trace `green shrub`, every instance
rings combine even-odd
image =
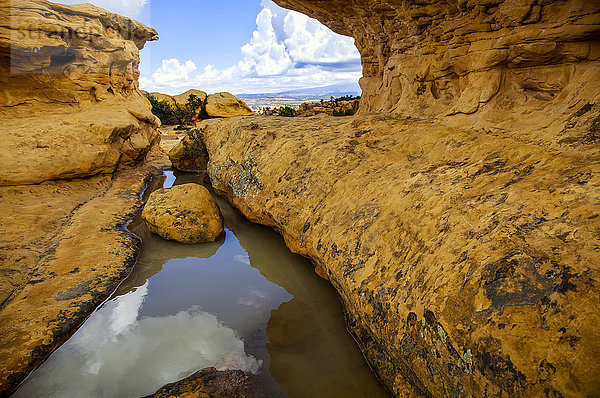
[[[198,109],[201,109],[201,113],[204,113],[205,109],[205,103],[201,100],[194,94],[190,94],[186,103],[185,110],[181,113],[183,113],[182,124],[192,124],[194,116],[198,113]]]
[[[192,129],[186,132],[186,136],[183,140],[183,144],[184,150],[188,156],[193,159],[197,159],[202,157],[205,150],[205,147],[203,139],[204,129]]]
[[[153,96],[149,95],[148,98],[152,105],[152,113],[160,119],[163,124],[168,125],[180,124],[176,130],[185,130],[182,126],[191,124],[195,115],[200,107],[204,113],[205,103],[194,94],[190,94],[187,101],[186,106],[182,109],[173,106],[164,100],[160,101]]]
[[[336,97],[334,101],[336,102],[341,101],[347,101],[358,100],[362,97],[358,96],[346,95],[348,96],[342,96],[337,98]]]
[[[166,125],[170,125],[178,123],[180,118],[179,110],[173,107],[166,101],[160,101],[153,96],[149,94],[148,98],[152,106],[152,113],[160,119],[162,123]]]
[[[352,116],[354,115],[354,111],[352,109],[348,109],[344,111],[343,110],[339,110],[339,111],[334,109],[333,112],[333,116]]]
[[[280,107],[278,110],[278,115],[281,116],[288,117],[292,117],[296,116],[294,109],[288,106],[283,106],[285,107]]]

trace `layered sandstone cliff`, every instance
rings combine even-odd
[[[362,0],[274,0],[281,6],[299,11],[318,19],[338,33],[354,37],[363,65],[361,112],[386,111],[406,116],[425,118],[440,118],[457,126],[470,126],[483,130],[516,132],[521,135],[537,136],[540,129],[550,128],[549,140],[573,129],[578,130],[576,137],[579,141],[598,140],[599,120],[589,117],[575,124],[569,118],[573,112],[589,102],[589,106],[596,108],[600,94],[600,2],[585,0],[391,0],[374,1]]]
[[[593,397],[600,389],[600,313],[596,307],[600,299],[600,152],[595,145],[564,143],[561,150],[551,150],[537,140],[526,142],[517,137],[444,126],[434,121],[419,121],[387,115],[345,117],[275,118],[259,117],[203,122],[210,161],[208,170],[213,186],[250,219],[281,231],[290,249],[313,260],[318,273],[329,279],[343,300],[348,324],[380,378],[395,396]]]
[[[157,127],[159,122],[150,111],[150,104],[138,91],[139,53],[146,41],[156,39],[156,32],[140,23],[108,12],[92,5],[63,6],[43,0],[29,0],[17,1],[1,0],[0,5],[0,116],[2,120],[3,138],[0,142],[0,185],[32,184],[48,180],[80,177],[113,172],[119,164],[132,164],[142,159],[158,138]]]

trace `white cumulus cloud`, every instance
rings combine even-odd
[[[168,84],[174,82],[185,82],[190,80],[190,75],[197,70],[197,67],[193,61],[189,60],[182,64],[179,60],[174,58],[172,59],[162,61],[162,66],[153,73],[152,77],[154,81]]]
[[[73,4],[90,3],[107,10],[133,19],[137,18],[143,8],[148,2],[148,0],[58,0],[52,2],[63,4]]]
[[[341,36],[336,34],[317,21],[299,13],[293,12],[289,12],[284,19],[284,30],[286,37],[284,41],[290,57],[298,63],[311,64],[333,65],[356,64],[359,59],[359,55],[352,39]]]
[[[272,93],[303,88],[318,87],[336,84],[356,84],[361,75],[360,57],[352,38],[337,35],[319,22],[302,14],[280,8],[270,0],[262,0],[262,9],[256,19],[256,27],[248,43],[241,47],[241,59],[237,64],[220,70],[210,64],[199,70],[191,60],[183,63],[176,59],[162,60],[162,66],[153,73],[151,77],[145,76],[140,77],[140,86],[143,90],[177,94],[191,88],[195,88],[210,92],[227,91],[238,93]]]

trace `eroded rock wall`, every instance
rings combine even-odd
[[[157,32],[139,23],[91,5],[64,6],[43,0],[0,0],[0,117],[2,121],[2,139],[0,143],[0,185],[32,184],[48,180],[73,178],[113,172],[119,164],[132,164],[142,159],[150,148],[158,139],[156,128],[160,123],[151,112],[149,102],[138,92],[139,52],[147,41],[156,39]]]
[[[348,324],[377,373],[395,396],[460,397],[588,397],[600,391],[599,273],[600,253],[600,151],[591,143],[563,143],[561,149],[551,149],[540,140],[525,142],[518,137],[444,126],[436,121],[421,121],[384,115],[348,117],[275,118],[255,117],[203,122],[210,161],[208,170],[213,186],[251,220],[273,227],[282,234],[291,250],[313,260],[318,273],[328,278],[342,297]]]
[[[274,0],[281,6],[299,11],[318,19],[336,32],[353,37],[361,55],[363,67],[361,113],[382,111],[420,118],[440,118],[457,126],[472,126],[482,130],[506,131],[536,136],[542,128],[551,130],[553,135],[560,135],[564,130],[579,129],[578,138],[590,139],[589,132],[597,141],[599,120],[590,117],[574,126],[568,119],[573,110],[588,102],[597,109],[600,89],[600,2],[585,0],[396,0],[369,1],[365,0]]]

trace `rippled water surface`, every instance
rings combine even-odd
[[[338,298],[327,282],[318,277],[305,259],[290,252],[279,235],[271,230],[248,222],[223,200],[216,198],[225,220],[226,236],[219,242],[196,245],[185,245],[166,241],[148,232],[138,216],[129,229],[143,239],[142,251],[134,270],[110,299],[90,317],[82,327],[27,379],[14,397],[136,397],[152,393],[163,385],[183,378],[202,368],[213,366],[219,369],[240,369],[258,374],[268,397],[386,397],[385,393],[371,372],[354,341],[346,331]],[[154,184],[170,185],[197,181],[197,176],[187,174],[178,175],[169,172],[161,179],[155,179]]]

